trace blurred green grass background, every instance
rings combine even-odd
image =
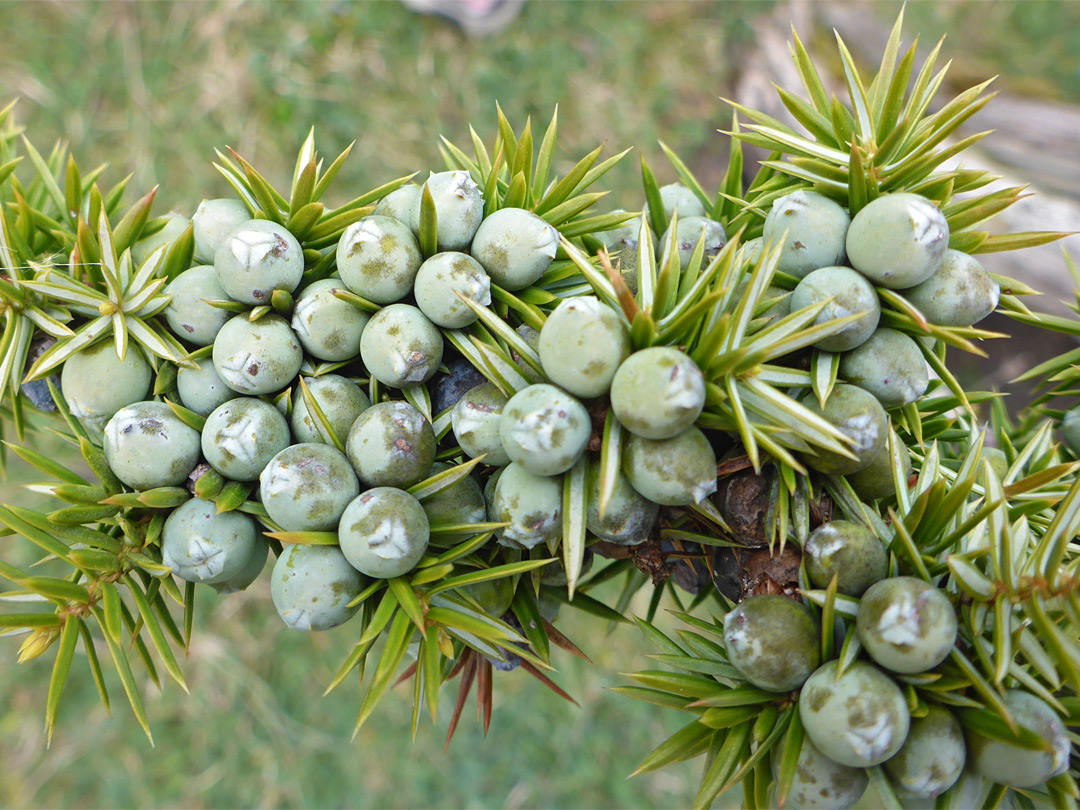
[[[518,127],[528,114],[542,127],[559,104],[562,167],[607,139],[606,156],[633,144],[666,182],[673,179],[655,144],[662,137],[713,187],[724,170],[729,115],[717,96],[731,96],[765,18],[786,11],[787,4],[760,2],[529,2],[511,27],[495,37],[471,40],[443,20],[416,16],[396,2],[222,2],[16,2],[0,5],[0,26],[9,33],[0,52],[0,102],[20,95],[19,116],[40,148],[66,139],[84,167],[109,161],[113,180],[131,171],[133,193],[161,184],[158,209],[191,213],[201,198],[226,195],[229,189],[211,166],[214,148],[233,147],[278,182],[286,181],[296,149],[313,124],[322,154],[333,155],[355,139],[336,202],[402,174],[439,168],[437,137],[467,142],[469,121],[487,141],[493,136],[496,99]],[[697,761],[626,781],[643,755],[679,725],[679,716],[619,697],[605,689],[621,681],[616,673],[649,667],[644,641],[628,626],[605,635],[602,623],[565,610],[560,627],[593,657],[595,667],[559,653],[557,679],[583,706],[575,709],[521,672],[497,676],[493,728],[485,740],[470,703],[448,754],[441,752],[456,682],[445,696],[438,726],[423,718],[414,744],[409,734],[411,696],[400,690],[385,701],[354,743],[349,740],[358,703],[354,680],[329,697],[319,697],[354,637],[349,625],[325,634],[305,635],[285,629],[274,614],[265,578],[244,595],[222,598],[205,591],[185,672],[193,694],[142,684],[158,747],[149,749],[114,680],[112,718],[101,708],[82,659],[77,659],[51,752],[44,749],[42,718],[51,657],[16,668],[17,639],[0,643],[0,807],[304,806],[427,807],[686,807],[693,799],[701,772]],[[931,41],[948,31],[946,51],[964,80],[1001,72],[1014,90],[1080,101],[1079,48],[1075,3],[959,3],[911,4],[907,29]],[[638,157],[633,152],[605,181],[613,207],[638,207]],[[0,502],[29,502],[20,485],[37,477],[16,461],[0,489]],[[4,559],[27,563],[28,549],[4,538]],[[900,4],[882,1],[873,11],[888,21]],[[829,47],[827,30],[807,37],[819,52]]]
[[[494,133],[496,100],[518,127],[531,114],[542,127],[559,104],[565,160],[583,154],[610,137],[615,145],[645,145],[652,158],[660,135],[693,153],[703,149],[725,155],[715,130],[729,119],[717,97],[728,88],[739,50],[751,45],[753,20],[769,3],[597,3],[530,2],[507,31],[487,39],[469,39],[444,19],[414,15],[397,2],[225,3],[18,3],[0,11],[20,33],[19,43],[0,57],[0,86],[27,99],[19,110],[38,138],[64,136],[77,153],[134,172],[133,189],[161,183],[164,203],[191,212],[201,196],[229,192],[210,164],[216,148],[231,146],[272,176],[283,179],[309,126],[314,125],[324,153],[335,153],[356,139],[340,188],[368,188],[405,173],[441,167],[437,147],[439,134],[467,144],[470,121],[486,139]],[[631,160],[618,177],[625,192],[638,182]]]

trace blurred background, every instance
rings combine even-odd
[[[297,148],[313,125],[321,153],[331,156],[357,141],[339,180],[339,202],[406,173],[441,169],[438,136],[468,144],[470,121],[487,143],[494,137],[496,100],[517,127],[531,114],[536,133],[558,105],[562,171],[604,140],[607,155],[636,148],[601,184],[613,190],[608,207],[641,208],[639,155],[646,157],[662,183],[675,180],[656,143],[661,138],[688,163],[707,188],[715,188],[725,168],[730,115],[720,96],[779,113],[770,81],[795,87],[786,46],[793,20],[806,44],[836,74],[831,28],[837,28],[863,65],[875,64],[899,3],[717,2],[527,2],[502,31],[472,35],[442,16],[417,14],[398,2],[225,2],[10,2],[0,5],[0,103],[19,96],[17,116],[39,149],[66,140],[83,168],[107,161],[113,183],[130,171],[132,197],[161,184],[156,211],[190,214],[201,199],[230,194],[211,164],[215,148],[233,147],[276,183],[287,183]],[[638,631],[624,625],[605,635],[604,623],[564,610],[559,627],[592,655],[595,667],[561,654],[555,679],[582,704],[574,708],[520,671],[496,677],[493,728],[487,739],[468,709],[447,755],[442,752],[452,697],[435,727],[423,716],[414,743],[410,735],[411,694],[390,695],[353,743],[349,739],[358,703],[354,680],[326,699],[320,695],[352,641],[350,626],[316,636],[287,631],[274,614],[265,577],[244,595],[223,598],[206,591],[185,673],[193,695],[143,684],[157,747],[150,749],[114,683],[114,716],[104,711],[78,658],[51,751],[45,752],[42,719],[52,653],[16,669],[17,639],[0,643],[0,807],[94,806],[685,807],[693,800],[701,770],[696,761],[630,780],[624,778],[651,748],[679,726],[679,717],[607,692],[623,672],[650,666]],[[1038,195],[1018,206],[1002,229],[1078,230],[1080,213],[1080,2],[909,3],[904,43],[917,33],[925,49],[947,34],[943,57],[954,60],[948,88],[954,92],[996,74],[1000,94],[969,131],[997,130],[968,161],[1032,184]],[[1073,298],[1059,244],[1013,257],[987,257],[988,268],[1023,279],[1046,293],[1034,306],[1059,312]],[[987,347],[992,360],[963,367],[971,388],[1001,387],[1039,358],[1066,349],[1041,335],[1037,345],[1022,338]],[[0,489],[0,502],[33,502],[21,486],[35,476],[16,461]],[[4,557],[18,563],[25,550],[5,538]],[[986,327],[1020,332],[1003,318]]]

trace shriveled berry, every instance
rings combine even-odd
[[[682,590],[694,596],[701,594],[704,589],[712,587],[712,579],[709,571],[702,559],[683,559],[674,559],[674,564],[671,570],[670,580]],[[695,551],[700,552],[700,547]]]
[[[294,545],[286,544],[274,567],[271,579],[271,593],[274,605],[285,624],[292,629],[306,631],[322,631],[341,625],[356,613],[360,606],[348,607],[349,603],[360,593],[366,583],[364,577],[348,563],[338,547],[327,545]]]
[[[386,401],[372,406],[359,414],[348,433],[346,448],[349,459],[361,481],[368,486],[381,487],[408,487],[426,477],[431,469],[435,456],[436,444],[432,426],[415,407],[404,401]]]
[[[359,492],[359,484],[346,456],[330,445],[307,443],[290,446],[278,453],[266,466],[260,476],[260,497],[270,519],[287,531],[334,531],[346,506]]]
[[[580,296],[563,300],[548,317],[540,333],[539,352],[541,363],[547,376],[557,385],[578,397],[589,398],[601,396],[607,393],[617,369],[630,354],[631,346],[628,329],[618,314],[593,296]]]
[[[888,570],[888,556],[883,543],[863,524],[845,520],[834,520],[820,526],[812,532],[803,548],[803,555],[809,580],[817,588],[827,588],[835,575],[838,592],[850,596],[860,596],[870,586],[886,577]]]
[[[815,342],[814,346],[825,351],[838,352],[851,350],[868,340],[878,326],[881,312],[877,294],[872,285],[860,274],[847,267],[832,266],[820,268],[809,273],[798,283],[790,298],[790,308],[792,312],[827,301],[813,322],[815,326],[840,318],[857,316],[856,320],[850,322],[836,333]]]
[[[813,617],[802,604],[783,596],[763,594],[744,600],[724,616],[724,645],[730,663],[753,685],[769,691],[786,692],[798,689],[817,667],[820,661],[820,639]]]
[[[412,291],[413,283],[422,261],[419,245],[412,231],[405,223],[393,218],[381,216],[368,216],[346,227],[339,241],[336,254],[338,271],[345,286],[361,297],[378,304],[389,304],[400,300]]]
[[[701,371],[688,355],[671,347],[652,347],[631,354],[619,367],[612,380],[610,395],[612,407],[620,423],[633,434],[649,439],[662,439],[674,437],[693,425],[703,408],[705,401],[705,382]]]
[[[200,444],[199,433],[180,420],[166,403],[145,401],[126,406],[113,415],[104,429],[104,450],[109,467],[124,484],[137,490],[144,490],[160,487],[182,485],[199,460]]]
[[[906,289],[926,281],[939,267],[949,243],[949,228],[945,218],[934,203],[922,196],[910,193],[893,193],[880,196],[863,207],[853,218],[846,237],[846,250],[850,265],[876,284],[893,289]]]
[[[777,267],[779,271],[801,278],[820,268],[844,264],[846,256],[845,241],[850,221],[847,211],[831,199],[812,191],[799,190],[775,200],[764,223],[763,242],[774,245],[784,238]]]
[[[193,498],[171,512],[164,524],[162,532],[162,563],[173,568],[173,573],[185,581],[208,584],[222,582],[239,575],[250,560],[255,549],[257,538],[255,523],[248,515],[235,511],[219,513],[213,501]]]
[[[493,213],[480,223],[470,250],[471,254],[485,269],[494,283],[505,290],[516,291],[532,285],[546,272],[558,250],[559,236],[555,228],[532,212],[517,208],[504,208]]]
[[[227,478],[238,481],[256,481],[269,461],[290,444],[290,431],[285,419],[275,406],[257,398],[241,397],[223,403],[208,416],[203,428],[201,442],[204,458],[219,472]]]
[[[484,383],[486,379],[468,360],[460,356],[454,356],[446,361],[447,372],[438,372],[429,385],[432,401],[432,410],[434,414],[439,414],[455,406],[468,391]]]
[[[402,575],[413,569],[429,545],[429,525],[427,517],[419,502],[411,495],[394,487],[376,487],[361,494],[348,505],[342,515],[338,532],[341,550],[350,564],[362,573],[375,578],[390,578]]]
[[[936,667],[948,656],[956,641],[957,623],[954,609],[944,592],[920,579],[904,576],[881,580],[867,589],[860,599],[856,625],[859,639],[869,656],[882,667],[903,674],[919,673]]]
[[[484,463],[493,466],[503,466],[510,463],[510,458],[503,446],[500,432],[501,418],[508,399],[494,384],[485,382],[469,390],[456,404],[452,413],[452,430],[459,447],[472,459],[484,454]]]
[[[834,660],[822,665],[807,679],[800,693],[798,707],[805,732],[818,750],[832,761],[851,767],[870,767],[886,761],[899,751],[908,735],[910,716],[906,701],[899,687],[886,675],[865,661],[855,661],[838,677],[838,662]]]
[[[571,468],[584,450],[591,436],[592,428],[588,413],[582,404],[565,392],[549,384],[536,384],[523,389],[510,398],[503,409],[499,430],[503,448],[511,460],[520,464],[535,475],[557,475]]]
[[[717,483],[715,454],[711,445],[702,432],[696,428],[690,428],[674,437],[667,439],[647,439],[631,434],[624,445],[622,460],[623,471],[633,488],[645,498],[661,505],[689,505],[697,503],[716,491]]]

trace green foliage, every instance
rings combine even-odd
[[[634,349],[668,345],[685,351],[705,376],[705,406],[695,425],[728,444],[717,477],[751,472],[766,494],[760,518],[770,561],[804,545],[810,528],[836,513],[865,525],[889,551],[889,574],[916,577],[944,591],[958,618],[959,632],[947,659],[928,671],[894,677],[914,718],[933,704],[951,706],[968,732],[1030,750],[1047,744],[1009,712],[1004,690],[1021,686],[1073,722],[1080,685],[1080,555],[1080,463],[1053,438],[1060,411],[1046,405],[1077,390],[1075,353],[1048,361],[1027,376],[1047,378],[1039,412],[1014,423],[992,395],[965,390],[946,365],[946,346],[979,352],[977,341],[1000,336],[980,329],[934,326],[900,293],[880,289],[885,325],[934,342],[922,352],[937,376],[923,397],[893,413],[885,453],[891,489],[878,500],[862,500],[847,478],[811,472],[805,459],[823,451],[850,457],[853,440],[799,400],[809,392],[823,403],[840,378],[838,356],[812,348],[857,316],[816,323],[825,302],[777,317],[769,315],[777,288],[790,289],[797,280],[777,271],[782,246],[766,244],[754,258],[745,240],[758,234],[771,203],[797,189],[813,188],[855,212],[884,193],[910,190],[934,201],[949,221],[953,247],[971,253],[1016,249],[1058,239],[1058,233],[998,234],[975,229],[1022,197],[1020,187],[985,194],[989,174],[942,165],[982,136],[947,142],[988,100],[985,82],[936,107],[946,70],[936,68],[940,45],[917,67],[914,46],[900,53],[900,17],[875,76],[862,77],[840,37],[837,41],[849,104],[830,96],[797,35],[792,52],[806,98],[779,90],[802,133],[737,103],[726,174],[712,195],[670,148],[661,145],[678,176],[731,237],[715,256],[707,254],[704,234],[685,261],[648,162],[640,162],[649,217],[639,220],[636,293],[631,291],[596,237],[638,217],[592,211],[605,193],[590,190],[627,152],[600,160],[603,146],[563,164],[556,113],[535,144],[530,117],[517,131],[499,107],[491,147],[471,128],[471,154],[444,138],[440,148],[448,167],[464,169],[483,190],[487,215],[503,207],[526,207],[560,230],[559,253],[535,284],[512,293],[494,286],[490,308],[466,301],[479,319],[467,328],[443,330],[443,338],[507,397],[544,377],[543,363],[518,328],[540,329],[562,299],[592,293],[622,317]],[[0,507],[2,533],[28,541],[37,556],[0,566],[9,588],[1,593],[0,635],[21,635],[20,664],[55,650],[45,704],[45,742],[51,745],[66,694],[84,673],[108,708],[121,690],[135,720],[153,745],[145,682],[190,688],[179,664],[192,648],[198,589],[180,585],[162,559],[161,536],[168,512],[195,495],[253,517],[277,553],[282,543],[336,546],[333,531],[285,531],[271,520],[250,485],[207,471],[188,485],[134,491],[116,478],[100,449],[49,379],[58,419],[25,415],[19,383],[43,379],[95,341],[110,341],[121,358],[133,339],[155,360],[154,393],[186,424],[199,431],[205,419],[175,401],[176,372],[208,350],[189,351],[170,335],[161,316],[170,299],[163,289],[192,259],[192,229],[137,264],[132,246],[165,225],[149,215],[156,191],[125,207],[125,180],[102,193],[99,169],[83,175],[61,145],[43,157],[11,122],[10,107],[0,114],[1,299],[7,324],[0,345],[0,395],[20,436],[53,435],[79,450],[89,474],[74,470],[23,441],[6,447],[49,479],[31,488],[63,504],[47,513],[12,504]],[[739,785],[747,808],[785,803],[804,739],[797,692],[778,694],[752,686],[728,659],[723,619],[735,599],[720,586],[719,552],[748,545],[720,499],[664,509],[657,529],[640,548],[617,552],[588,532],[589,464],[595,464],[602,507],[616,490],[625,433],[609,409],[599,408],[592,461],[582,456],[561,480],[561,537],[527,550],[491,542],[505,523],[482,521],[433,526],[426,555],[404,576],[372,580],[349,605],[360,609],[338,667],[327,675],[327,694],[352,680],[360,695],[352,736],[365,735],[378,706],[397,684],[412,683],[411,727],[415,737],[424,711],[438,722],[441,687],[459,678],[448,742],[474,687],[485,732],[492,716],[494,669],[516,665],[561,697],[574,700],[545,674],[555,666],[553,646],[582,659],[585,653],[544,616],[552,604],[563,603],[610,624],[625,623],[635,596],[655,580],[645,619],[635,619],[664,668],[635,672],[619,693],[692,718],[641,761],[638,774],[706,755],[695,807],[705,808]],[[315,150],[313,129],[300,148],[286,192],[234,151],[217,153],[216,168],[252,214],[288,227],[304,248],[305,283],[331,275],[341,233],[414,175],[403,176],[333,207],[323,201],[340,182],[351,145],[326,164]],[[821,658],[847,671],[864,653],[856,627],[860,598],[810,586],[796,555],[787,594],[803,600],[820,627]],[[453,443],[449,412],[433,413],[431,395],[421,384],[401,394],[431,421],[447,467],[408,488],[423,503],[484,468]],[[1003,311],[1022,322],[1080,335],[1076,322],[1035,314],[1019,297],[1033,291],[1001,277]],[[1061,805],[1076,803],[1076,781],[1068,772],[1021,796]],[[301,375],[298,391],[323,436],[340,451],[345,445]],[[426,253],[437,248],[436,204],[425,186],[418,235]],[[508,585],[509,612],[490,616],[474,586],[500,581]],[[679,565],[707,576],[686,606],[669,578]],[[772,156],[744,189],[741,143],[764,147]],[[255,319],[293,310],[290,292],[254,308],[217,302]],[[899,804],[888,775],[876,766],[868,774],[883,804]],[[666,596],[687,628],[664,632],[655,619]],[[26,368],[31,342],[39,333],[56,341]],[[392,394],[375,380],[358,378],[376,403]],[[347,363],[307,363],[307,377],[344,369]],[[368,312],[378,305],[343,291],[338,296]],[[586,566],[593,553],[610,559],[593,571]],[[975,410],[989,400],[989,426]],[[656,246],[649,226],[669,239]]]
[[[162,186],[161,208],[191,215],[201,196],[220,197],[227,189],[210,163],[215,145],[230,144],[273,176],[291,170],[296,122],[316,123],[323,142],[338,150],[357,139],[356,150],[342,177],[344,187],[364,189],[421,167],[433,167],[433,140],[438,134],[467,133],[468,123],[486,119],[496,99],[514,120],[547,116],[558,103],[567,147],[581,155],[611,135],[614,121],[627,144],[652,144],[661,136],[695,151],[709,147],[724,116],[715,103],[717,80],[728,84],[738,68],[737,54],[752,38],[754,22],[771,4],[668,2],[637,15],[622,15],[619,3],[604,0],[579,7],[560,3],[528,4],[518,23],[494,38],[469,39],[440,19],[411,13],[402,4],[370,1],[353,4],[213,5],[118,7],[96,1],[55,14],[30,2],[12,10],[21,34],[4,53],[5,88],[40,87],[44,95],[21,111],[32,131],[70,133],[72,150],[127,167],[135,187]],[[616,193],[633,191],[634,175],[624,171],[613,180]],[[709,82],[687,81],[690,72],[711,77]],[[644,94],[624,94],[625,87],[649,88]],[[41,43],[63,42],[63,47],[41,47]]]

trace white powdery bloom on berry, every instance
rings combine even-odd
[[[874,446],[878,442],[880,425],[876,418],[876,413],[863,411],[855,414],[844,420],[842,429],[855,443],[856,450],[860,451]]]
[[[88,420],[100,419],[100,416],[87,408],[83,404],[80,400],[73,396],[69,396],[66,401],[67,406],[72,415],[81,421]]]
[[[349,231],[348,239],[353,245],[357,243],[377,243],[381,241],[386,233],[377,221],[370,218],[365,218],[356,223]]]
[[[224,571],[225,557],[223,548],[207,538],[200,536],[194,536],[190,538],[188,551],[191,561],[187,568],[205,582],[216,577]],[[165,564],[176,568],[176,563],[166,561]]]
[[[296,303],[291,324],[291,328],[302,338],[311,339],[310,328],[312,320],[313,310],[317,310],[321,303],[317,297],[313,296],[309,298],[303,298]]]
[[[462,294],[467,298],[482,306],[490,306],[492,301],[490,291],[490,277],[476,275],[463,282]]]
[[[881,713],[874,718],[872,723],[860,726],[853,726],[847,729],[844,734],[852,750],[862,757],[869,761],[881,761],[892,748],[893,744],[893,726],[887,714]]]
[[[226,357],[220,362],[218,370],[229,386],[235,389],[247,391],[253,389],[249,373],[249,367],[253,366],[257,367],[257,363],[251,363],[252,356],[250,352],[243,352]]]
[[[251,266],[264,262],[268,257],[282,255],[288,248],[288,244],[278,235],[273,233],[254,231],[243,231],[233,236],[228,244],[234,257],[241,266]]]
[[[217,432],[217,443],[220,448],[245,463],[254,463],[256,459],[257,437],[256,425],[250,416],[246,416],[232,424],[227,424]]]
[[[411,551],[410,540],[407,529],[401,521],[390,519],[385,519],[377,526],[368,539],[368,545],[372,552],[383,559],[394,560],[405,558]]]
[[[429,366],[428,357],[420,351],[409,351],[394,347],[389,352],[394,372],[398,379],[403,383],[417,383],[422,382],[428,377]]]
[[[554,258],[557,252],[559,241],[559,234],[556,228],[548,224],[546,228],[541,228],[537,234],[537,238],[534,247],[537,252],[551,259]]]
[[[672,369],[668,384],[665,389],[663,399],[669,406],[677,409],[697,411],[700,409],[704,391],[704,379],[700,372],[694,373],[684,366],[674,365]]]
[[[543,452],[553,450],[557,446],[556,431],[563,421],[553,409],[547,408],[527,413],[519,419],[511,430],[511,435],[519,447],[530,452]]]
[[[755,658],[761,654],[761,638],[750,633],[741,624],[730,629],[726,635],[725,639],[731,647],[737,650],[739,654],[747,658]]]
[[[479,188],[477,184],[472,180],[468,172],[461,170],[451,171],[452,181],[448,191],[462,199],[467,199],[471,193]]]
[[[905,594],[887,606],[877,623],[877,629],[881,639],[898,646],[909,646],[917,644],[922,640],[919,611],[914,601]]]
[[[929,201],[916,199],[911,201],[908,209],[915,239],[921,243],[929,245],[936,243],[948,238],[948,230],[940,210]]]
[[[285,609],[280,615],[284,623],[291,629],[302,631],[311,631],[313,628],[313,614],[302,608]]]
[[[700,503],[706,498],[716,492],[717,488],[717,480],[714,478],[706,482],[700,483],[693,488],[692,495],[694,499],[694,503]]]

